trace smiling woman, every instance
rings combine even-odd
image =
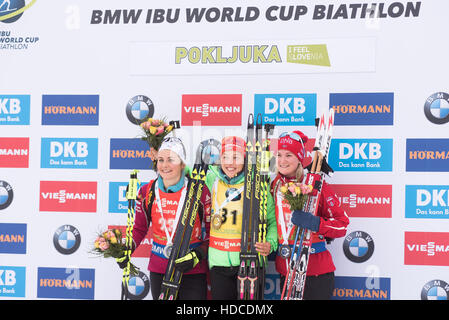
[[[245,169],[244,169],[247,145],[243,138],[235,136],[227,136],[222,139],[222,146],[220,156],[220,167],[210,167],[206,179],[206,184],[211,193],[211,217],[210,240],[208,258],[210,273],[211,295],[213,300],[237,300],[237,279],[240,262],[244,200]],[[270,194],[267,198],[267,234],[266,241],[256,242],[254,246],[256,251],[262,256],[266,256],[277,249],[276,221],[273,199]]]
[[[157,172],[162,177],[163,183],[166,188],[174,185],[179,182],[180,179],[185,168],[185,151],[183,145],[175,141],[169,139],[176,139],[174,138],[168,138],[162,145],[158,152],[157,157]]]
[[[157,178],[142,186],[139,190],[136,205],[136,216],[133,231],[133,252],[144,239],[150,227],[152,228],[152,245],[149,266],[152,298],[166,299],[166,287],[164,275],[167,270],[172,249],[178,245],[175,235],[179,232],[179,226],[184,212],[183,208],[188,194],[187,190],[190,177],[184,174],[186,165],[186,152],[182,141],[175,137],[165,137],[157,152],[153,149],[153,156],[157,161]],[[189,250],[185,256],[179,256],[174,262],[174,267],[183,273],[179,289],[174,298],[181,300],[205,300],[207,296],[207,284],[206,280],[209,219],[210,193],[205,187],[202,192],[197,215],[194,221],[190,241]],[[124,256],[117,259],[118,264],[122,268],[126,266],[128,257]],[[205,226],[205,232],[202,231],[202,226]]]

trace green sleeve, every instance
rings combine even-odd
[[[188,165],[186,165],[184,171],[185,175],[191,176],[189,175],[191,175],[192,168]]]
[[[217,177],[216,171],[215,170],[211,170],[211,166],[209,166],[209,169],[206,175],[206,179],[205,183],[211,193],[212,193],[213,183],[214,185],[215,180]]]
[[[271,194],[269,193],[268,192],[267,205],[267,234],[266,239],[271,245],[271,252],[269,253],[276,251],[278,247],[278,243],[277,224],[275,213],[275,205],[274,200]]]

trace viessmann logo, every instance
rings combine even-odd
[[[182,125],[189,126],[195,125],[208,126],[241,126],[242,106],[242,94],[212,94],[204,95],[184,94],[182,97]]]
[[[353,185],[333,184],[332,187],[338,196],[342,208],[347,212],[350,217],[364,217],[387,218],[392,218],[392,185]]]
[[[28,168],[29,164],[29,138],[0,138],[0,167],[5,168]]]
[[[404,251],[404,264],[409,265],[421,265],[444,266],[449,266],[449,232],[405,232]]]
[[[39,209],[40,211],[63,212],[96,212],[97,202],[97,182],[75,181],[40,181],[40,197]]]

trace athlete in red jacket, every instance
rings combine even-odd
[[[150,273],[151,292],[154,300],[158,298],[161,290],[161,286],[168,262],[171,247],[174,239],[177,223],[180,217],[187,189],[188,178],[185,174],[185,151],[182,143],[179,139],[173,137],[165,139],[157,154],[157,166],[158,178],[142,186],[139,190],[136,206],[136,214],[133,229],[133,251],[137,248],[146,235],[151,226],[153,234],[152,240],[152,247],[148,269]],[[210,210],[210,191],[204,187],[190,242],[190,250],[187,255],[176,260],[175,267],[181,270],[183,274],[178,294],[178,300],[203,300],[207,298],[207,283],[206,275],[208,271],[207,262],[207,256],[209,240]],[[118,261],[122,268],[127,261]]]
[[[333,291],[335,266],[330,253],[326,248],[326,238],[336,238],[345,236],[349,222],[346,212],[341,208],[338,198],[328,183],[323,183],[318,207],[317,216],[303,211],[297,211],[291,212],[288,203],[280,196],[279,187],[291,181],[302,181],[304,176],[302,163],[305,157],[305,144],[308,139],[301,131],[295,131],[289,134],[282,134],[278,140],[277,161],[278,174],[271,184],[271,191],[276,202],[276,215],[278,228],[279,246],[286,245],[294,245],[295,225],[313,231],[312,238],[312,248],[308,265],[304,294],[304,299],[330,299]],[[278,254],[275,262],[276,268],[281,277],[281,285],[283,287],[289,261]]]

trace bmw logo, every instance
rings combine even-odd
[[[59,253],[68,255],[74,253],[79,247],[81,242],[81,238],[80,233],[76,228],[70,225],[63,225],[56,230],[53,237],[53,242],[56,249]]]
[[[432,280],[425,284],[421,292],[421,300],[448,300],[449,294],[449,284],[444,281],[440,280]]]
[[[367,261],[372,255],[374,251],[374,242],[370,235],[362,231],[355,231],[348,235],[345,239],[343,245],[343,250],[346,257],[351,261],[357,263],[361,263]]]
[[[424,113],[428,120],[435,124],[444,124],[449,122],[449,94],[444,92],[437,92],[427,98],[424,107]]]
[[[150,288],[150,282],[148,277],[142,272],[140,270],[137,276],[132,276],[129,278],[128,289],[128,298],[131,300],[141,300],[145,298],[149,292]]]
[[[13,199],[13,192],[12,188],[8,182],[0,180],[0,210],[7,208],[11,203]]]
[[[152,117],[154,113],[154,107],[153,103],[150,98],[142,95],[137,95],[129,100],[126,106],[126,114],[129,121],[134,124],[139,125],[143,122]]]

